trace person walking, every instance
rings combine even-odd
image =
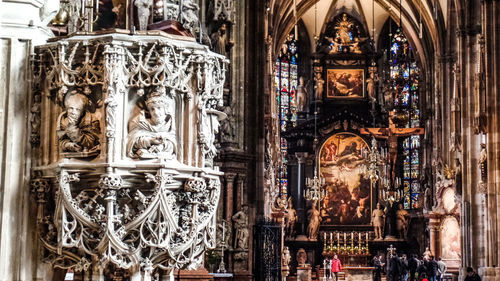
[[[407,258],[406,254],[403,254],[400,260],[400,264],[401,278],[402,281],[407,281],[408,279],[408,267],[409,267]]]
[[[435,256],[430,256],[430,260],[428,261],[426,266],[427,268],[427,276],[429,280],[430,281],[436,281],[436,278],[438,270],[438,265],[434,257]]]
[[[381,275],[383,268],[383,266],[386,264],[382,262],[382,258],[383,258],[381,255],[379,256],[376,255],[373,259],[373,265],[375,269],[373,271],[373,281],[381,281]]]
[[[415,275],[417,271],[419,264],[419,262],[415,254],[412,254],[410,259],[408,261],[409,279],[409,281],[415,281]]]
[[[444,261],[443,262],[441,257],[439,257],[437,262],[438,266],[438,274],[437,279],[438,281],[442,281],[445,273],[446,273],[447,267],[445,262]]]
[[[423,275],[426,275],[428,262],[423,258],[423,259],[419,261],[419,265],[417,269],[418,276],[418,280],[421,280]],[[427,275],[426,278],[427,280]]]
[[[389,260],[388,271],[388,281],[400,281],[401,279],[401,261],[397,255],[393,255]]]
[[[332,264],[331,271],[335,276],[335,281],[338,281],[338,272],[341,272],[342,270],[342,265],[340,260],[339,260],[337,255],[334,255],[333,259],[332,260]]]

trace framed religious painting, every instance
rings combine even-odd
[[[365,70],[362,68],[338,68],[334,69],[327,69],[327,90],[326,97],[329,98],[348,98],[346,99],[363,98],[364,96],[364,88]]]
[[[369,178],[367,174],[367,159],[365,159],[363,151],[368,151],[369,147],[363,138],[352,133],[342,132],[330,136],[323,144],[320,150],[319,156],[320,176],[324,178],[326,183],[325,187],[328,192],[320,204],[320,212],[323,225],[364,226],[370,226],[372,205],[372,190]]]

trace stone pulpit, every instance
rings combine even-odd
[[[37,228],[44,260],[54,268],[70,269],[101,278],[112,268],[126,271],[133,278],[148,280],[160,269],[172,279],[174,269],[198,269],[203,263],[205,249],[215,247],[216,211],[219,199],[221,172],[212,164],[217,151],[214,143],[220,122],[226,115],[218,110],[222,100],[227,58],[209,51],[208,47],[196,43],[194,38],[171,35],[161,32],[139,32],[133,35],[113,30],[99,33],[78,32],[37,47],[32,60],[32,92],[31,141],[34,160],[32,171],[32,190],[36,194],[37,212]]]

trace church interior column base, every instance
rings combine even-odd
[[[500,268],[496,267],[479,267],[478,269],[478,273],[483,281],[500,281]]]

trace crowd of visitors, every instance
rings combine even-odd
[[[381,281],[382,272],[387,275],[387,281],[442,281],[447,269],[446,263],[440,258],[436,260],[434,256],[423,257],[420,261],[414,253],[408,259],[405,253],[400,256],[394,254],[386,259],[381,255],[373,257],[373,265],[375,268],[373,274],[373,281]],[[469,267],[467,270],[467,276],[465,281],[481,281],[480,277],[475,273],[473,269]]]

